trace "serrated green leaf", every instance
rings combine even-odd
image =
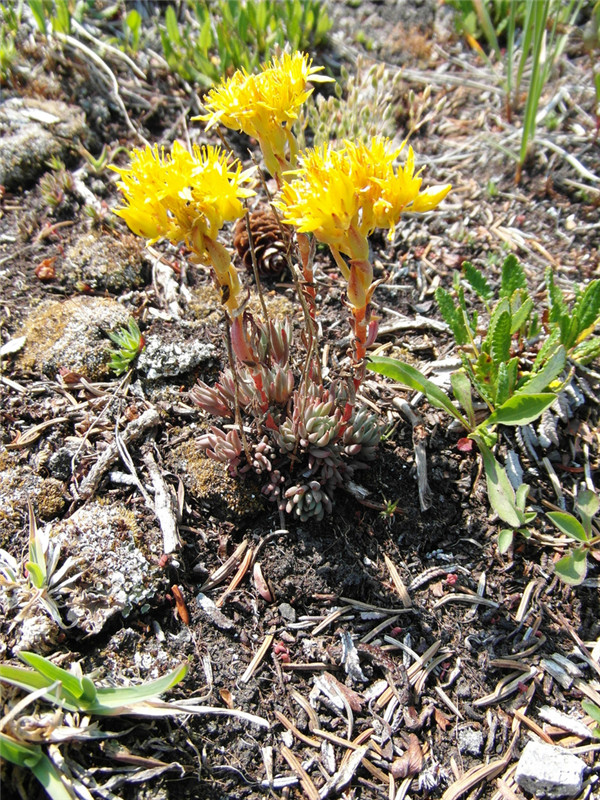
[[[575,346],[570,355],[571,359],[577,363],[585,366],[589,364],[600,356],[600,337],[594,336],[583,341]]]
[[[487,301],[493,296],[493,291],[483,273],[469,262],[465,262],[463,265],[463,269],[465,277],[471,287],[482,300]]]
[[[388,357],[379,356],[371,358],[367,364],[367,369],[384,375],[395,380],[411,389],[424,393],[431,404],[438,408],[446,411],[454,417],[464,426],[466,430],[470,430],[468,422],[452,403],[447,395],[412,366]]]
[[[511,319],[509,311],[505,311],[496,319],[492,332],[491,330],[490,353],[494,364],[498,365],[509,360],[510,356],[511,340]]]
[[[549,322],[559,322],[561,318],[567,316],[569,312],[562,292],[555,282],[553,273],[550,267],[546,269],[545,276],[545,280],[548,294],[549,318]]]
[[[507,362],[503,362],[499,364],[496,382],[496,388],[495,405],[498,406],[503,404],[509,397],[511,393],[511,389],[509,379],[509,374]]]
[[[563,582],[573,586],[580,585],[586,577],[587,569],[587,555],[585,549],[575,549],[572,553],[561,558],[555,565],[555,572]]]
[[[547,516],[559,530],[574,539],[584,543],[588,541],[588,537],[582,524],[571,514],[567,512],[548,512]]]
[[[527,280],[523,269],[516,257],[510,253],[506,258],[503,264],[501,277],[500,298],[510,298],[516,289],[523,289],[527,290]]]
[[[512,544],[514,537],[514,529],[503,529],[498,536],[498,550],[501,555],[505,554],[510,548]]]
[[[561,373],[566,366],[566,349],[561,345],[550,357],[541,369],[533,374],[530,379],[522,385],[519,385],[518,390],[520,394],[537,394],[544,391]]]
[[[597,323],[600,312],[600,281],[594,280],[588,285],[583,293],[576,303],[573,312],[573,316],[578,320],[578,335]]]
[[[529,318],[530,315],[533,308],[533,301],[528,297],[517,310],[513,312],[511,316],[511,335],[521,330]]]
[[[442,287],[438,287],[435,292],[435,297],[438,307],[443,318],[450,328],[455,340],[458,345],[463,345],[468,342],[468,338],[464,321],[456,306],[450,294]]]
[[[553,392],[527,395],[515,394],[493,412],[483,424],[488,427],[494,425],[501,424],[511,426],[525,425],[537,419],[556,400],[556,396]]]

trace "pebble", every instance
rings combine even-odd
[[[288,603],[283,602],[278,606],[278,610],[282,618],[286,621],[292,623],[296,622],[297,617],[295,609]]]
[[[480,756],[482,752],[484,744],[484,740],[483,733],[479,730],[478,730],[469,727],[458,730],[457,737],[458,748],[461,753],[465,753],[474,756]]]
[[[583,760],[562,748],[541,742],[530,741],[526,746],[519,760],[515,777],[517,783],[521,789],[538,797],[558,798],[575,797],[581,793],[583,784],[583,777],[586,765]]]

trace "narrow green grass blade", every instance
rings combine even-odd
[[[23,651],[19,653],[19,657],[33,668],[52,682],[59,681],[66,692],[70,693],[75,698],[81,698],[84,693],[84,689],[79,678],[63,669],[55,665],[47,659],[35,653]]]
[[[138,686],[118,688],[109,688],[97,687],[96,702],[89,706],[90,713],[103,714],[109,714],[116,709],[123,706],[130,706],[156,698],[174,686],[184,678],[188,670],[188,664],[182,664],[176,669],[160,678]]]

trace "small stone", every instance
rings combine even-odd
[[[570,753],[565,749],[541,742],[530,741],[526,746],[519,760],[515,777],[517,783],[521,789],[540,797],[556,798],[575,797],[581,793],[583,784],[583,777],[586,766],[582,759]]]
[[[479,730],[468,727],[458,730],[457,737],[458,748],[461,753],[465,753],[474,756],[480,756],[482,752],[484,744],[484,740],[483,733]]]
[[[283,602],[278,606],[278,610],[282,618],[286,621],[291,623],[295,623],[297,618],[296,612],[294,608],[288,603]]]
[[[148,380],[155,380],[184,374],[209,361],[215,357],[216,349],[212,344],[200,341],[177,341],[165,342],[157,337],[149,337],[145,348],[138,358],[137,369],[142,373],[146,373]]]
[[[53,157],[65,159],[79,140],[85,142],[89,133],[81,110],[60,101],[12,97],[0,104],[0,138],[2,142],[0,149],[0,184],[11,190],[29,184],[48,169],[47,162]]]

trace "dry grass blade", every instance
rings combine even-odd
[[[222,566],[217,569],[205,582],[200,588],[200,592],[208,591],[221,583],[231,574],[248,547],[248,542],[244,540]]]
[[[409,612],[410,609],[406,608],[389,608],[383,607],[341,596],[340,601],[347,604],[353,609],[360,610],[378,612],[383,614],[398,615]]]
[[[523,723],[533,731],[544,741],[550,744],[554,744],[552,739],[535,721],[530,718],[520,709],[514,709],[514,715],[519,721]]]
[[[252,676],[270,648],[274,639],[274,634],[268,634],[249,664],[240,680],[241,683],[247,683]]]
[[[301,764],[291,750],[287,747],[284,744],[281,749],[281,753],[290,767],[298,777],[305,792],[309,800],[319,800],[319,793],[312,780],[303,768]]]
[[[307,699],[303,697],[300,693],[291,689],[290,694],[292,698],[305,712],[308,718],[308,726],[310,731],[312,732],[320,726],[319,720],[315,711],[310,704]]]
[[[442,800],[456,800],[464,794],[470,791],[483,781],[489,781],[496,777],[505,770],[512,758],[512,746],[514,742],[514,737],[505,756],[501,759],[493,761],[488,764],[473,768],[466,773],[446,790],[442,796]]]
[[[348,605],[337,609],[326,617],[326,618],[319,623],[317,625],[312,631],[312,635],[314,636],[326,629],[330,624],[349,611],[352,610],[352,606]]]
[[[226,597],[238,587],[249,568],[253,557],[253,551],[251,547],[246,553],[242,562],[230,583],[221,596],[216,602],[217,607],[221,607],[225,601]]]
[[[368,747],[359,747],[355,750],[346,754],[339,768],[336,772],[327,782],[320,791],[319,796],[322,800],[326,797],[333,791],[339,792],[351,781],[356,771],[363,760],[368,750]]]
[[[23,433],[18,435],[15,441],[6,445],[6,449],[19,449],[27,447],[34,443],[39,437],[43,431],[50,427],[69,421],[67,417],[60,417],[40,423],[30,428]]]
[[[484,707],[504,699],[512,694],[520,688],[527,681],[531,680],[536,675],[538,671],[537,667],[531,666],[528,672],[522,672],[512,673],[500,681],[493,692],[473,702],[473,706],[478,707]]]
[[[274,715],[282,725],[301,741],[313,747],[320,747],[320,741],[311,738],[303,733],[289,720],[282,713],[277,710],[274,710]]]
[[[384,560],[391,577],[393,583],[405,608],[410,608],[412,605],[412,601],[405,585],[396,567],[387,554],[384,554]]]
[[[475,605],[484,605],[491,608],[499,608],[499,604],[486,598],[476,595],[464,594],[458,593],[460,594],[449,594],[443,597],[434,604],[433,608],[436,609],[450,602],[462,602]]]

